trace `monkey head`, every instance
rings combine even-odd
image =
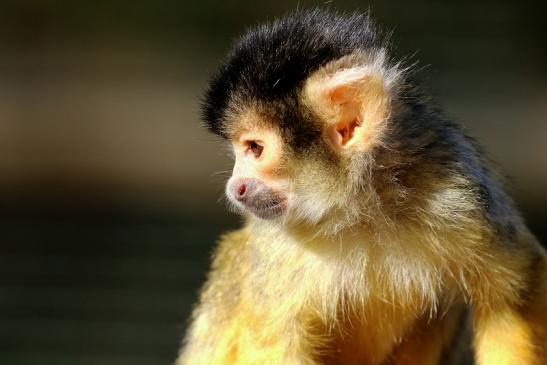
[[[227,184],[226,192],[229,202],[239,211],[259,219],[275,220],[285,224],[294,223],[325,227],[325,231],[334,232],[372,217],[379,219],[409,196],[409,187],[402,183],[402,166],[408,167],[420,159],[420,152],[438,142],[437,114],[424,106],[408,84],[401,65],[389,59],[387,42],[381,39],[366,15],[338,16],[317,10],[294,15],[250,31],[240,39],[211,82],[204,96],[202,107],[203,118],[210,130],[230,142],[235,156],[233,173]],[[422,169],[431,174],[437,174],[436,169]],[[420,179],[410,174],[406,182]],[[436,158],[440,160],[444,158],[441,151]]]

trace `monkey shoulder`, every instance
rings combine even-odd
[[[241,259],[241,255],[248,243],[251,235],[250,231],[245,227],[222,234],[219,239],[217,246],[213,254],[213,264],[212,266],[213,270],[224,266],[230,263]]]
[[[233,303],[237,302],[240,290],[240,284],[248,266],[245,257],[245,248],[250,236],[248,229],[242,228],[221,235],[213,254],[212,264],[208,274],[206,282],[201,293],[201,302],[223,304]]]

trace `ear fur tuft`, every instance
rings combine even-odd
[[[367,150],[381,141],[390,113],[390,104],[400,78],[400,74],[396,68],[387,68],[384,52],[376,52],[374,60],[364,53],[358,52],[331,62],[317,71],[308,78],[303,89],[303,97],[306,103],[315,111],[325,124],[326,135],[337,148],[351,148],[361,150]]]

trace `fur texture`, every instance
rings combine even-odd
[[[270,130],[278,134],[285,143],[276,173],[288,183],[289,207],[283,217],[267,221],[248,215],[244,229],[223,236],[177,364],[455,364],[469,360],[470,343],[462,335],[473,332],[474,359],[481,365],[516,364],[533,365],[546,364],[547,265],[544,254],[474,141],[425,97],[404,67],[390,59],[388,44],[379,37],[367,15],[344,16],[316,10],[296,14],[248,32],[237,44],[211,83],[202,106],[204,119],[211,130],[230,141],[243,129]],[[337,151],[329,141],[330,133],[339,133],[350,141]]]

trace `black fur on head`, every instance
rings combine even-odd
[[[367,14],[338,15],[323,10],[315,9],[298,12],[269,24],[263,25],[251,30],[239,40],[218,72],[213,78],[205,93],[202,105],[202,116],[208,128],[214,133],[224,137],[223,126],[226,108],[231,98],[236,94],[238,99],[245,101],[274,102],[295,94],[310,74],[328,62],[360,50],[370,51],[384,46],[378,36]],[[298,126],[286,126],[293,129]]]

